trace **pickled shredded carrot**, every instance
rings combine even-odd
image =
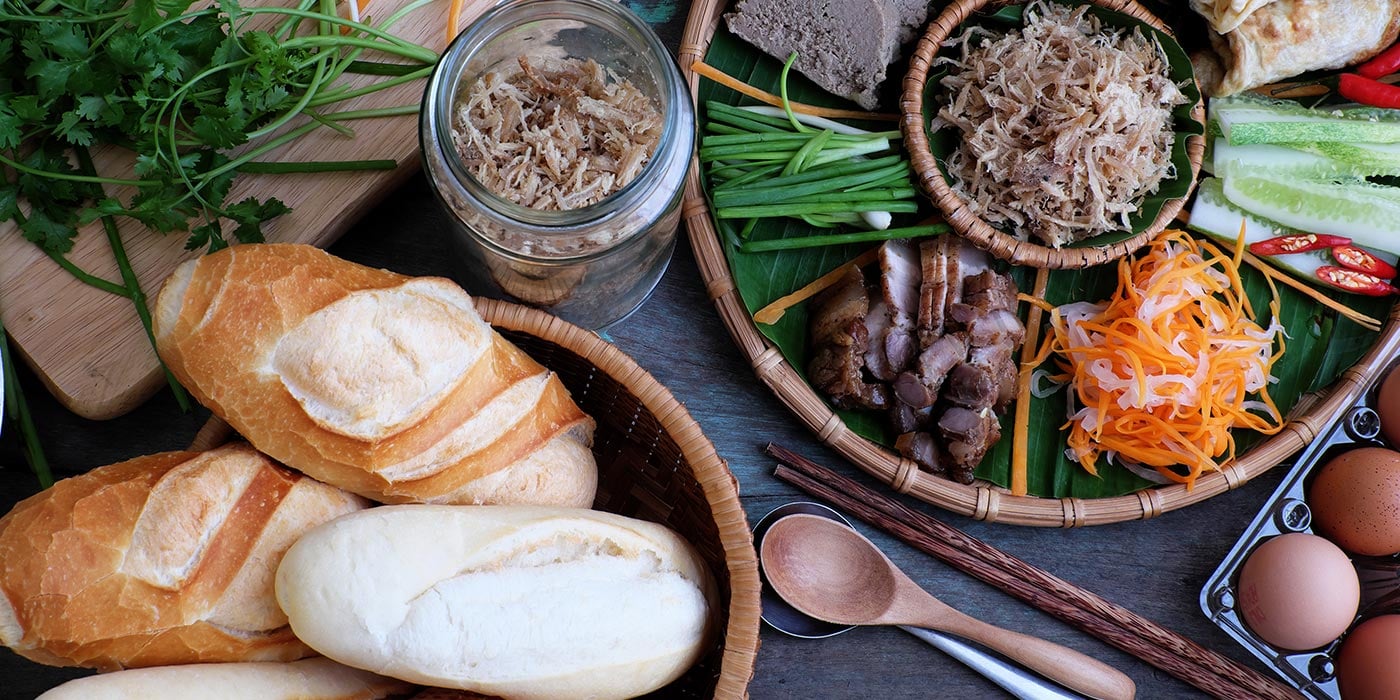
[[[1258,324],[1239,275],[1240,244],[1229,254],[1182,231],[1168,230],[1154,240],[1142,256],[1118,261],[1118,289],[1105,303],[1078,302],[1051,309],[1052,343],[1065,381],[1072,383],[1080,408],[1069,418],[1068,455],[1096,475],[1099,457],[1151,467],[1170,480],[1192,486],[1202,473],[1216,471],[1235,456],[1234,429],[1249,429],[1272,435],[1283,428],[1283,420],[1268,391],[1274,363],[1284,354],[1284,328],[1275,319],[1266,330]],[[1278,319],[1279,297],[1270,280],[1272,318]]]

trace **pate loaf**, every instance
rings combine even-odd
[[[336,520],[308,533],[288,552],[277,572],[276,594],[297,636],[317,651],[344,664],[427,685],[467,690],[519,700],[633,698],[671,683],[701,657],[713,622],[715,587],[697,553],[680,537],[662,525],[589,510],[533,507],[405,505],[376,508]]]
[[[369,505],[356,496],[282,468],[246,445],[235,444],[204,453],[174,452],[141,457],[62,480],[48,490],[24,500],[0,520],[0,643],[39,663],[111,669],[201,662],[294,660],[312,654],[292,633],[272,593],[273,575],[284,551],[307,529]]]
[[[926,21],[929,4],[918,0],[802,0],[798,2],[783,0],[740,0],[725,18],[731,32],[782,62],[794,51],[798,54],[793,67],[828,92],[852,100],[868,111],[876,109],[879,101],[878,89],[886,78],[888,66],[899,59],[901,46],[911,40]]]
[[[288,663],[262,662],[195,664],[133,669],[75,679],[40,695],[37,700],[210,700],[378,700],[395,697],[406,697],[415,688],[411,684],[338,664],[328,659],[317,657]]]
[[[578,408],[558,378],[497,333],[478,315],[469,296],[451,281],[439,278],[412,278],[343,261],[309,245],[265,244],[234,247],[185,263],[168,278],[158,297],[153,319],[158,353],[189,392],[264,453],[315,478],[381,502],[496,503],[590,507],[597,487],[597,468],[590,448],[594,422]]]

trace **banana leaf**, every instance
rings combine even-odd
[[[1270,391],[1285,416],[1304,394],[1325,389],[1374,344],[1377,335],[1343,319],[1295,291],[1281,287],[1281,321],[1288,332],[1287,351],[1273,369],[1278,381]],[[1152,485],[1118,465],[1100,464],[1098,476],[1092,476],[1065,456],[1064,432],[1057,429],[1066,422],[1066,390],[1062,389],[1030,404],[1030,425],[1056,428],[1030,432],[1028,481],[1029,493],[1033,496],[1095,498],[1118,496]],[[725,242],[730,272],[750,314],[863,253],[869,247],[861,245],[752,254],[746,254]],[[720,26],[705,59],[707,63],[750,84],[776,93],[781,63],[736,38]],[[1107,298],[1117,281],[1115,264],[1075,271],[1053,271],[1050,275],[1048,301],[1053,304]],[[778,324],[757,326],[804,378],[810,357],[807,333],[808,311],[805,303],[789,309]],[[1011,436],[1016,429],[1010,412],[1002,418],[1003,438],[977,469],[977,476],[1003,486],[1009,485]],[[839,412],[851,430],[881,445],[894,444],[882,413]],[[789,97],[805,103],[853,108],[795,74],[789,77]],[[813,230],[799,221],[762,219],[753,235],[766,239],[809,235]],[[1264,277],[1247,268],[1242,277],[1255,309],[1266,317],[1271,290]],[[702,78],[698,96],[700,105],[711,99],[730,104],[752,103],[738,94]],[[1389,300],[1352,298],[1347,300],[1355,309],[1379,319],[1389,307]],[[1019,267],[1011,271],[1022,290],[1031,290],[1034,270]],[[1241,455],[1263,437],[1243,430],[1236,437]],[[891,68],[891,82],[898,83],[900,64]]]

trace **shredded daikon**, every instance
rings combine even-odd
[[[1266,330],[1257,323],[1239,277],[1237,264],[1230,255],[1181,231],[1165,231],[1138,257],[1118,262],[1118,286],[1112,297],[1103,303],[1078,302],[1057,307],[1051,312],[1052,344],[1065,378],[1072,383],[1078,408],[1069,419],[1068,454],[1095,475],[1099,456],[1154,468],[1166,478],[1191,486],[1203,472],[1216,470],[1236,454],[1232,429],[1243,428],[1273,435],[1284,423],[1268,392],[1272,366],[1284,351],[1284,329],[1278,322],[1278,297],[1270,303],[1274,320]]]

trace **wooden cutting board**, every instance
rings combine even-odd
[[[130,411],[165,385],[165,379],[131,302],[80,283],[20,235],[14,222],[0,223],[0,313],[22,356],[65,407],[86,418],[105,419]],[[326,246],[419,167],[416,115],[352,121],[353,139],[322,128],[268,155],[261,160],[317,160],[396,159],[398,166],[394,171],[282,175],[240,175],[226,201],[237,202],[248,196],[277,197],[294,210],[264,225],[267,240]],[[130,261],[151,304],[162,281],[180,263],[200,253],[184,251],[185,233],[158,234],[123,216],[117,220]],[[394,34],[441,53],[446,47],[449,0],[440,0],[414,11],[391,28]],[[99,223],[82,230],[68,259],[93,274],[120,283],[120,277],[105,234]],[[342,103],[337,110],[388,107],[420,102],[426,81],[416,81]],[[101,148],[93,153],[99,172],[129,171],[130,154]],[[387,17],[411,0],[369,0],[367,10],[371,17]],[[493,0],[465,0],[459,22],[460,28],[494,4]],[[285,0],[251,0],[244,5],[265,5]]]

